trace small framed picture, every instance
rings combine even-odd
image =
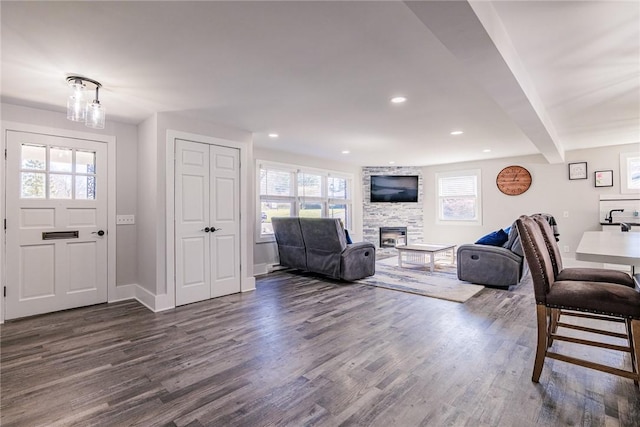
[[[613,187],[613,170],[605,170],[603,171],[595,171],[595,187]]]
[[[587,162],[579,162],[575,163],[569,163],[568,167],[569,169],[569,179],[572,180],[587,179]]]

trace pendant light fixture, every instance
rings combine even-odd
[[[99,90],[102,86],[101,83],[89,78],[78,76],[68,76],[66,80],[69,86],[72,88],[73,92],[69,97],[67,103],[67,119],[80,122],[84,120],[85,126],[96,129],[103,129],[105,125],[105,108],[100,104],[99,97]],[[87,84],[95,86],[95,98],[90,102],[87,96]]]

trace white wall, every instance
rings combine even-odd
[[[138,284],[152,294],[156,293],[156,274],[157,214],[158,176],[157,167],[157,117],[153,115],[138,126],[138,136],[137,191],[138,195],[137,202],[137,224],[138,230],[136,243],[138,267]]]
[[[546,213],[553,215],[558,223],[561,248],[568,245],[569,253],[564,254],[569,258],[574,258],[576,248],[584,231],[600,229],[599,198],[601,194],[620,194],[619,159],[620,153],[640,152],[640,143],[565,152],[565,163],[549,165],[541,155],[423,167],[424,191],[424,238],[425,242],[462,244],[472,243],[486,233],[509,226],[521,214]],[[435,172],[480,168],[482,175],[482,197],[483,225],[477,226],[436,225],[436,201]],[[508,196],[503,194],[496,188],[495,177],[501,169],[510,165],[521,165],[528,169],[532,176],[532,187],[520,196]],[[568,180],[568,162],[587,162],[588,170],[588,180]],[[614,187],[594,187],[594,174],[595,170],[614,170]],[[563,216],[564,212],[568,212],[568,218]]]
[[[116,122],[107,118],[105,129],[99,130],[86,128],[82,123],[72,122],[66,119],[66,114],[56,112],[2,103],[1,120],[59,129],[116,136],[116,214],[136,214],[137,182],[136,172],[137,154],[137,128],[133,125]],[[118,286],[136,283],[137,277],[137,253],[135,245],[136,239],[137,225],[116,226],[116,261],[117,265],[116,276],[116,285]]]
[[[353,222],[349,231],[353,241],[362,241],[362,231],[363,227],[362,223],[363,213],[362,208],[363,204],[361,180],[361,167],[334,161],[329,162],[325,159],[310,157],[287,152],[262,148],[254,147],[254,159],[328,170],[332,170],[338,172],[348,173],[353,175]],[[255,274],[260,274],[265,273],[269,265],[277,264],[278,260],[277,248],[274,242],[259,242],[255,244],[254,255],[254,270]],[[252,214],[255,223],[257,216],[257,207]],[[256,237],[258,232],[256,228],[257,224],[253,223],[253,229]],[[258,206],[258,193],[254,197],[255,202],[254,206]]]
[[[252,150],[252,133],[230,127],[196,120],[177,113],[159,113],[139,125],[138,176],[138,192],[140,196],[138,200],[139,220],[141,224],[137,243],[138,247],[138,272],[139,284],[153,297],[167,294],[166,260],[166,244],[167,240],[166,229],[166,191],[167,131],[179,131],[202,136],[219,138],[246,144],[250,154]],[[241,179],[242,183],[247,181],[248,189],[247,201],[251,202],[249,210],[253,211],[253,180]],[[249,160],[248,165],[242,165],[243,170],[253,177],[253,162]],[[243,221],[250,221],[253,216],[242,212]],[[250,255],[248,263],[252,265],[253,251],[246,249]],[[162,309],[167,307],[159,307],[148,301],[146,303],[156,309]]]

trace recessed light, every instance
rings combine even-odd
[[[464,132],[460,130],[458,130],[450,132],[451,135],[460,135],[464,133]]]
[[[391,164],[395,164],[395,161],[390,161],[387,163]]]
[[[491,149],[484,149],[482,150],[484,153],[488,153],[492,151]]]
[[[278,138],[279,136],[279,134],[275,133],[270,133],[267,135],[271,138]]]
[[[342,154],[350,154],[350,151],[348,150],[344,150],[343,149]]]
[[[391,98],[391,102],[396,104],[403,103],[407,101],[407,98],[403,96],[399,96]]]

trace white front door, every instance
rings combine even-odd
[[[239,244],[240,228],[239,201],[239,150],[231,148],[176,139],[175,168],[175,239],[176,305],[181,305],[229,294],[240,292],[240,248]]]
[[[7,131],[6,205],[6,258],[7,266],[6,319],[16,318],[99,303],[107,301],[107,148],[105,143],[93,141],[24,132]]]

